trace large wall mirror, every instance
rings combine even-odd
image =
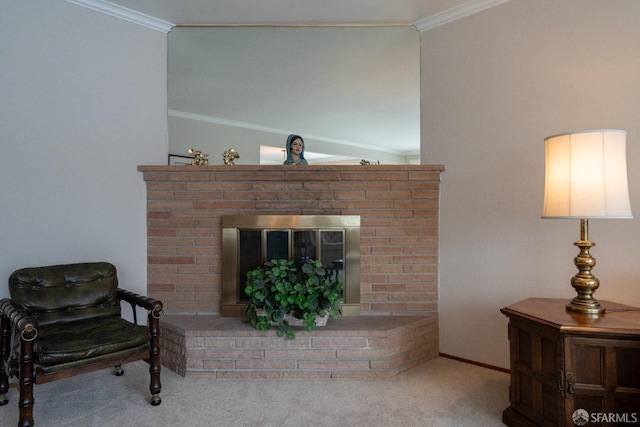
[[[306,157],[310,164],[358,164],[361,160],[384,164],[420,163],[420,33],[412,26],[334,26],[247,27],[226,26],[222,27],[176,27],[168,35],[168,60],[169,154],[186,155],[189,148],[195,148],[209,155],[210,164],[222,164],[222,152],[233,147],[240,155],[235,164],[281,164],[287,135],[293,132],[304,137]]]

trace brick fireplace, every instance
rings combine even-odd
[[[438,349],[437,321],[438,303],[438,207],[440,174],[445,168],[437,165],[375,166],[138,166],[147,185],[148,261],[148,295],[164,301],[165,309],[162,325],[164,365],[184,375],[219,378],[240,377],[300,377],[389,376],[436,356]],[[360,215],[360,317],[343,318],[341,322],[321,331],[297,333],[294,343],[278,339],[273,331],[256,331],[237,318],[221,318],[222,248],[222,217],[228,215]]]

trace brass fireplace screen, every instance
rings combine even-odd
[[[221,312],[222,316],[243,316],[249,300],[244,293],[247,272],[269,260],[286,258],[298,262],[310,258],[320,260],[325,268],[338,276],[343,277],[345,285],[345,302],[343,306],[343,314],[347,316],[360,315],[360,216],[350,215],[248,215],[244,216],[222,216],[223,261],[222,282],[222,299]]]

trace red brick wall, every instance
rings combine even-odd
[[[219,313],[221,300],[222,254],[221,217],[225,215],[319,215],[361,215],[361,314],[437,314],[438,296],[438,208],[441,166],[426,165],[402,166],[237,166],[139,166],[147,185],[148,209],[148,295],[163,301],[167,313],[211,314]]]

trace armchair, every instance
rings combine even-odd
[[[116,367],[116,375],[123,375],[122,365],[141,359],[149,363],[151,404],[155,406],[161,403],[159,331],[159,319],[163,307],[161,302],[118,288],[117,270],[111,263],[97,262],[20,269],[11,274],[9,281],[10,298],[0,300],[0,405],[6,405],[10,377],[17,376],[19,384],[19,426],[33,426],[33,385],[65,378],[110,367]],[[129,302],[133,310],[134,324],[121,317],[120,300]],[[136,305],[148,310],[148,325],[137,325]]]

